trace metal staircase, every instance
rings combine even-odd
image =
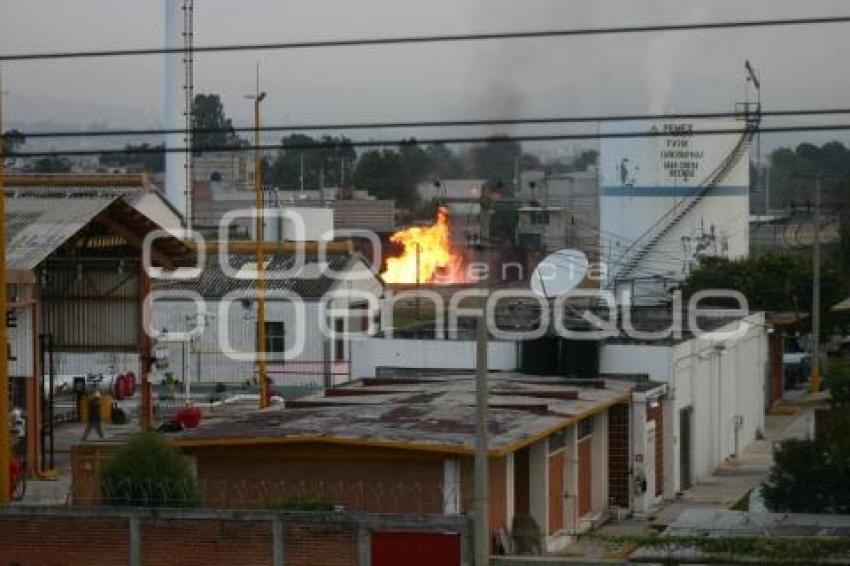
[[[761,117],[760,109],[753,110],[747,105],[741,117],[745,122],[745,127],[740,138],[730,152],[699,186],[697,194],[678,202],[660,218],[645,232],[629,245],[615,262],[614,276],[609,280],[613,286],[618,280],[627,279],[638,265],[673,228],[724,180],[731,170],[736,166],[747,151],[758,130]]]

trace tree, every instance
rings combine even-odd
[[[832,372],[827,382],[831,395],[831,405],[825,421],[825,427],[814,440],[789,440],[782,442],[774,457],[775,463],[761,489],[766,504],[773,511],[777,512],[850,514],[850,483],[846,482],[850,474],[850,438],[847,433],[850,428],[850,365],[846,363],[832,363]]]
[[[224,148],[239,147],[244,145],[244,141],[235,134],[231,119],[226,116],[223,104],[219,96],[215,94],[196,94],[192,107],[193,129],[193,150],[195,154],[206,151]]]
[[[136,434],[127,444],[118,451],[105,467],[101,477],[101,493],[104,501],[107,505],[158,507],[193,507],[199,505],[200,499],[199,489],[185,457],[176,449],[168,444],[160,434],[152,432]]]
[[[710,289],[735,290],[740,292],[747,298],[751,310],[780,311],[810,313],[812,304],[812,268],[810,258],[786,252],[767,252],[742,259],[732,260],[715,257],[705,257],[682,284],[683,297],[687,300],[697,291]],[[821,305],[833,305],[844,298],[845,290],[835,265],[831,262],[825,262],[821,270]],[[828,336],[840,319],[825,307],[822,311],[822,333]]]
[[[66,173],[71,171],[73,164],[69,159],[63,157],[47,156],[34,161],[30,167],[31,171],[41,173]]]
[[[138,145],[128,144],[125,147],[125,151],[119,154],[106,154],[100,156],[99,161],[102,165],[113,167],[137,166],[146,171],[157,173],[165,170],[165,159],[164,144],[153,146],[147,143],[143,143]]]
[[[570,172],[585,171],[591,166],[596,165],[599,154],[597,150],[584,150],[573,162],[570,166]]]
[[[398,152],[388,149],[383,150],[371,150],[362,155],[358,161],[354,176],[354,186],[367,191],[378,198],[385,199],[395,199],[400,207],[412,209],[418,200],[415,184],[411,184],[402,156]]]
[[[298,133],[282,138],[281,143],[282,147],[270,164],[265,178],[275,185],[290,189],[301,187],[302,166],[303,164],[303,184],[305,189],[317,189],[321,180],[326,187],[340,186],[351,179],[343,179],[343,175],[350,176],[349,169],[356,159],[356,152],[350,140],[343,136],[337,137],[325,136],[318,140],[304,134]]]
[[[14,155],[17,149],[22,145],[26,143],[26,138],[18,129],[13,129],[5,132],[0,138],[0,143],[2,143],[1,153],[5,150],[5,155],[10,156]]]

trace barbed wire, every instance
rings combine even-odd
[[[101,478],[96,484],[97,490],[93,492],[77,487],[69,497],[68,503],[75,506],[168,507],[193,507],[223,509],[251,509],[313,511],[351,511],[364,512],[442,514],[446,508],[454,508],[457,512],[468,511],[472,505],[472,481],[423,483],[417,482],[291,480],[266,480],[227,478],[177,479],[166,478],[113,480]]]

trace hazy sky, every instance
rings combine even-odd
[[[196,66],[195,92],[218,92],[238,125],[249,121],[251,105],[242,95],[253,90],[255,63],[261,61],[262,87],[269,94],[264,111],[266,123],[470,118],[670,111],[725,111],[744,96],[743,61],[750,58],[763,75],[763,101],[769,109],[847,106],[850,78],[846,64],[850,58],[849,23],[814,27],[716,31],[332,49],[198,54]],[[847,0],[430,0],[424,3],[407,0],[195,0],[196,45],[564,28],[737,19],[808,17],[850,14]],[[9,120],[31,126],[55,122],[68,125],[161,126],[162,55],[125,58],[7,63],[4,67]],[[0,49],[3,53],[162,46],[163,37],[163,2],[159,0],[1,0],[0,5]],[[375,132],[356,135],[377,138],[420,132]],[[564,125],[542,131],[568,131]],[[435,134],[474,132],[444,131]]]

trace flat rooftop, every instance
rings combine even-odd
[[[286,407],[276,407],[234,418],[207,420],[198,428],[184,431],[172,437],[176,444],[185,447],[286,444],[311,442],[375,446],[447,453],[473,454],[475,444],[475,376],[466,374],[431,377],[387,377],[364,379],[311,396],[289,402]],[[509,373],[489,375],[490,392],[488,417],[489,449],[491,456],[501,456],[514,451],[618,403],[627,402],[635,383],[615,379],[583,380],[579,383],[562,377],[545,377]]]

